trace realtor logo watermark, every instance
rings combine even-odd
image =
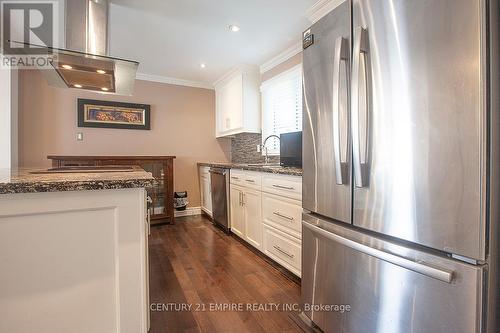
[[[51,67],[50,62],[53,57],[52,53],[47,51],[46,47],[58,45],[58,31],[57,27],[58,17],[58,1],[14,1],[0,0],[1,16],[1,54],[2,54],[0,67],[5,68],[30,69],[47,68]]]

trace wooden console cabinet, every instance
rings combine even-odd
[[[176,156],[58,156],[50,155],[46,157],[51,160],[53,167],[74,166],[91,166],[114,165],[137,165],[153,175],[158,182],[155,186],[146,189],[149,196],[152,202],[148,203],[148,210],[151,216],[151,220],[152,224],[159,224],[163,223],[174,224],[174,219],[173,196],[174,191],[173,186],[173,160]]]

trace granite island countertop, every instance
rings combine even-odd
[[[261,165],[253,164],[245,164],[225,162],[220,163],[218,162],[199,162],[197,166],[219,167],[233,169],[239,169],[251,171],[264,172],[278,174],[282,174],[296,176],[302,176],[302,169],[294,167],[278,167],[280,166],[272,167],[265,167]]]
[[[150,173],[145,171],[139,167],[134,167],[130,170],[124,171],[115,170],[104,172],[75,172],[47,173],[47,168],[28,168],[6,169],[0,169],[0,194],[27,193],[50,192],[73,191],[98,190],[109,189],[138,188],[150,186],[156,181]]]

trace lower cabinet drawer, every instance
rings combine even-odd
[[[301,273],[301,244],[296,240],[282,232],[274,228],[264,224],[264,236],[263,245],[264,253],[277,262],[282,265],[293,273],[300,277]]]
[[[278,196],[271,194],[263,193],[262,198],[262,212],[263,222],[272,226],[297,238],[301,239],[302,224],[301,226],[302,214],[301,201]]]
[[[262,191],[302,201],[302,177],[297,176],[283,175],[268,174],[263,176],[262,183]]]
[[[244,176],[244,182],[243,186],[249,187],[257,190],[261,191],[261,180],[262,178],[261,173],[257,172],[247,171],[245,171]]]
[[[230,172],[230,184],[240,185],[244,185],[245,175],[243,171],[241,170],[231,169]]]

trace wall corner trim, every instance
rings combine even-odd
[[[207,89],[213,90],[215,88],[212,84],[204,82],[194,81],[175,78],[157,75],[147,74],[141,73],[137,73],[136,78],[138,80],[155,82],[175,85],[191,87]]]
[[[301,52],[302,52],[302,42],[298,42],[283,51],[260,66],[260,72],[261,74],[266,72],[270,70]]]
[[[306,12],[306,16],[312,23],[316,22],[341,4],[347,0],[319,0],[308,10]]]

